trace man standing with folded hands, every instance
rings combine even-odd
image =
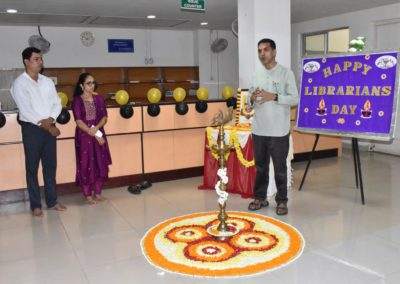
[[[33,215],[38,217],[43,216],[41,201],[41,196],[38,181],[38,172],[39,162],[42,162],[46,204],[48,209],[53,209],[59,211],[63,211],[67,208],[57,201],[56,184],[56,169],[57,165],[56,152],[56,138],[60,133],[59,129],[56,127],[55,122],[62,109],[61,103],[54,85],[53,81],[49,78],[40,74],[43,67],[43,61],[41,51],[33,47],[28,47],[22,53],[22,58],[25,68],[25,72],[18,77],[13,83],[11,90],[11,94],[16,103],[19,110],[19,119],[21,124],[22,134],[25,156],[26,180],[29,194],[30,206]]]

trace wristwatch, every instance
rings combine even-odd
[[[274,101],[278,101],[278,94],[274,94],[275,98],[274,97]]]

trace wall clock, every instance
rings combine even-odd
[[[92,46],[95,40],[93,33],[89,31],[85,31],[81,33],[80,37],[81,41],[84,46],[88,47]]]

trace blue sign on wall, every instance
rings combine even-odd
[[[133,39],[108,39],[108,52],[111,53],[133,53],[134,51],[134,43]]]

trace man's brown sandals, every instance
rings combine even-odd
[[[254,211],[258,210],[269,205],[269,202],[266,200],[255,199],[255,200],[250,203],[247,210]]]

